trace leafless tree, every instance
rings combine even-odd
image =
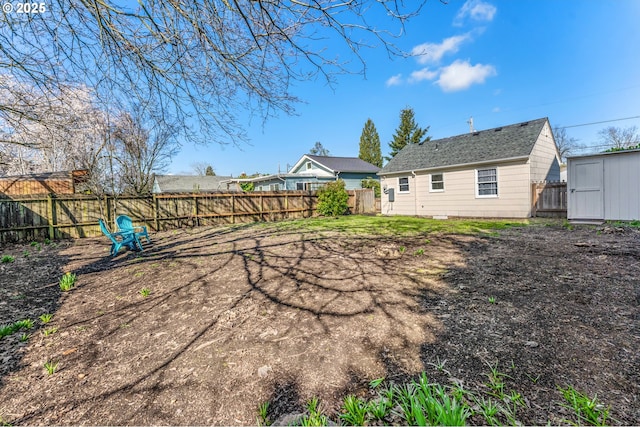
[[[321,77],[332,83],[336,72],[365,72],[366,66],[362,53],[365,47],[384,47],[391,54],[403,54],[394,44],[394,37],[402,34],[404,22],[419,12],[425,0],[408,1],[396,0],[325,0],[303,1],[279,0],[204,0],[200,1],[152,0],[133,3],[102,0],[52,0],[41,4],[36,13],[24,14],[4,11],[0,16],[0,74],[11,76],[16,84],[35,88],[40,98],[57,98],[60,87],[82,85],[93,89],[101,102],[109,105],[154,102],[168,121],[179,123],[182,135],[196,141],[236,142],[246,137],[238,116],[247,111],[264,119],[281,112],[291,113],[297,100],[290,90],[292,81]],[[0,119],[12,121],[13,128],[27,120],[40,120],[30,112],[28,99],[22,100],[12,104],[0,99]],[[327,49],[327,38],[342,40],[341,48]],[[377,16],[384,25],[381,29],[371,25],[367,17]]]
[[[195,162],[191,164],[191,167],[196,175],[201,176],[215,176],[215,173],[213,168],[210,163],[204,162]]]
[[[601,130],[599,134],[601,141],[610,148],[617,149],[623,149],[629,147],[640,145],[640,137],[636,126],[625,128],[620,128],[611,126]]]
[[[20,174],[32,172],[45,172],[85,168],[89,168],[103,147],[107,130],[107,114],[97,108],[90,91],[86,88],[75,88],[65,87],[61,89],[55,98],[44,98],[38,96],[37,90],[30,90],[22,85],[18,91],[14,90],[2,91],[5,101],[14,105],[28,99],[29,114],[38,120],[23,120],[19,111],[5,114],[8,118],[0,129],[0,152],[7,164],[3,172]]]
[[[89,179],[84,185],[91,193],[99,195],[127,193],[142,194],[150,191],[152,176],[154,172],[163,170],[177,150],[176,126],[158,116],[158,112],[148,105],[134,105],[129,112],[120,110],[104,111],[99,108],[92,92],[86,88],[64,88],[55,99],[40,99],[25,89],[23,98],[30,96],[31,113],[40,119],[24,121],[14,128],[7,126],[0,131],[0,173],[17,174],[84,169],[89,170]],[[11,115],[12,123],[20,122],[19,117]]]
[[[178,146],[175,137],[175,128],[166,123],[159,125],[157,120],[146,121],[145,112],[138,108],[132,114],[124,113],[118,118],[114,135],[118,152],[115,158],[118,162],[119,176],[123,192],[137,195],[151,192],[153,175],[154,171],[159,171],[167,167],[170,159],[177,151]]]
[[[562,163],[566,162],[566,157],[574,153],[579,150],[585,147],[583,145],[579,144],[578,139],[569,136],[566,131],[564,127],[555,126],[552,131],[558,150]]]

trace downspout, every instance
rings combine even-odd
[[[414,215],[417,216],[417,180],[415,171],[411,171],[414,181]]]

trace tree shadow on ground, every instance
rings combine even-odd
[[[41,342],[44,330],[50,327],[39,317],[48,314],[55,315],[64,297],[59,285],[59,279],[63,276],[68,259],[63,253],[70,243],[66,241],[55,243],[34,242],[26,244],[7,244],[0,247],[0,255],[13,257],[13,261],[0,264],[0,326],[10,326],[16,322],[28,319],[33,320],[33,327],[21,329],[0,339],[0,387],[7,386],[7,376],[24,368],[22,357],[25,347],[29,344]]]
[[[360,385],[380,376],[401,380],[423,369],[420,347],[438,339],[443,322],[420,305],[426,290],[436,296],[452,291],[439,279],[451,266],[465,263],[459,253],[473,238],[425,240],[424,236],[403,237],[349,236],[338,233],[302,233],[257,226],[244,226],[236,228],[195,229],[190,232],[152,234],[153,244],[140,254],[124,253],[114,259],[108,258],[103,240],[85,240],[77,251],[69,250],[66,268],[77,271],[83,285],[70,294],[59,311],[58,326],[67,333],[48,341],[45,347],[29,348],[26,357],[31,364],[47,356],[61,360],[61,369],[54,381],[42,381],[42,375],[27,364],[17,373],[24,378],[11,393],[6,386],[0,392],[4,411],[12,414],[12,423],[167,424],[254,424],[258,403],[276,395],[285,403],[273,408],[274,414],[304,405],[305,400],[317,395],[335,409],[341,392],[350,388],[357,377]],[[150,290],[148,297],[139,294],[142,287]],[[65,394],[64,401],[46,397]]]

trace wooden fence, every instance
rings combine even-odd
[[[567,218],[567,182],[542,182],[540,183],[532,183],[532,217],[542,217]]]
[[[185,227],[267,221],[308,217],[315,214],[317,203],[317,192],[284,191],[279,192],[225,193],[163,194],[133,197],[99,197],[83,195],[24,196],[0,199],[0,243],[51,239],[87,237],[101,235],[98,219],[103,218],[113,228],[117,216],[122,214],[130,216],[137,225],[146,225],[149,229],[157,231]],[[349,206],[352,213],[370,213],[374,211],[373,189],[349,191]]]

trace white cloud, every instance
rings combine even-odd
[[[391,77],[386,81],[386,85],[387,87],[400,85],[402,82],[402,74],[398,74]]]
[[[492,110],[493,113],[497,113],[501,112],[501,108],[499,107],[494,107]]]
[[[430,70],[427,67],[422,69],[418,70],[411,73],[409,80],[410,83],[416,83],[425,80],[432,80],[438,76],[438,72]]]
[[[448,53],[456,53],[462,43],[470,38],[470,33],[454,36],[444,39],[441,44],[431,43],[424,43],[416,46],[412,49],[411,54],[416,57],[417,63],[424,64],[430,62],[435,63],[439,62],[444,55]]]
[[[488,22],[492,21],[497,11],[496,7],[489,3],[484,2],[481,0],[467,0],[458,12],[454,20],[454,25],[460,26],[467,17],[474,21],[483,22]]]
[[[443,91],[448,92],[458,91],[468,89],[471,85],[484,83],[486,78],[494,76],[498,73],[492,65],[485,65],[481,64],[471,65],[469,61],[457,60],[450,65],[440,69],[440,76],[436,83],[440,86]]]

